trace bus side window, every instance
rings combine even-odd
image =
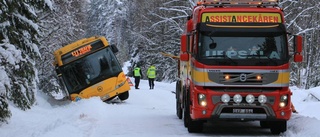
[[[99,61],[101,70],[108,70],[109,69],[109,65],[107,59],[104,57],[100,58]]]
[[[110,52],[110,53],[107,54],[107,58],[109,63],[110,63],[110,66],[111,70],[113,73],[118,71],[119,70],[118,67],[119,66],[117,61],[115,55]]]

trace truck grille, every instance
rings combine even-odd
[[[230,85],[240,85],[244,84],[249,85],[259,85],[263,84],[266,78],[265,78],[264,74],[256,73],[220,73],[220,78],[219,76],[220,83]]]

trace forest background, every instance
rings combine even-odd
[[[121,64],[126,61],[130,61],[133,66],[138,63],[141,64],[142,70],[146,70],[149,65],[154,64],[157,69],[157,81],[173,82],[177,80],[177,60],[168,57],[164,57],[161,52],[175,55],[179,54],[180,35],[184,32],[185,23],[188,15],[191,15],[191,11],[196,2],[192,0],[93,0],[23,0],[17,1],[7,0],[0,0],[0,124],[7,123],[12,115],[9,108],[10,104],[23,110],[31,109],[35,102],[35,94],[38,92],[43,92],[50,96],[62,90],[58,83],[53,64],[53,52],[57,49],[79,39],[87,37],[100,35],[106,37],[111,44],[116,44],[120,51],[117,56]],[[320,86],[320,54],[319,50],[320,46],[320,4],[319,0],[280,0],[280,5],[283,9],[285,14],[287,30],[292,34],[289,38],[292,44],[292,35],[302,35],[304,39],[303,55],[304,59],[302,63],[291,63],[291,71],[290,86],[296,86],[302,89],[308,89],[313,87]],[[293,51],[292,46],[289,50]]]

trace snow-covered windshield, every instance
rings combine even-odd
[[[66,86],[70,94],[73,93],[77,93],[91,85],[95,84],[101,81],[109,78],[112,77],[118,76],[118,74],[123,71],[122,70],[115,56],[109,47],[106,48],[99,51],[84,57],[80,59],[70,63],[62,67],[62,75],[65,81]]]

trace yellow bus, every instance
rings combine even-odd
[[[109,101],[117,97],[121,100],[128,100],[130,87],[123,71],[115,55],[118,50],[115,45],[110,45],[104,36],[95,36],[95,37],[85,38],[74,42],[63,47],[59,49],[54,52],[55,61],[54,63],[56,72],[58,76],[60,82],[65,89],[65,93],[67,98],[73,101],[77,101],[83,98],[89,98],[95,96],[99,96],[102,101]]]

